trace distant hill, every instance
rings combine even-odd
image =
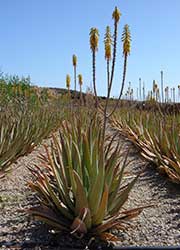
[[[58,94],[67,94],[68,92],[68,90],[63,88],[51,87],[46,87],[49,89],[56,92]],[[78,98],[80,97],[80,93],[79,91],[71,90],[70,89],[71,96],[73,99],[75,95],[77,99]],[[106,99],[106,97],[104,96],[98,96],[98,98],[102,99]],[[87,94],[83,92],[82,91],[82,95],[84,96]]]
[[[47,88],[49,89],[56,92],[58,94],[67,94],[68,92],[68,90],[63,88],[51,87]],[[79,96],[80,92],[79,94],[79,91],[70,90],[71,95],[74,96],[74,95]],[[84,94],[83,92],[82,94]]]
[[[168,114],[175,113],[180,113],[180,103],[159,103],[155,101],[146,101],[128,100],[121,100],[119,104],[119,107],[134,108],[142,110],[155,111],[160,111],[164,113],[170,113]],[[62,88],[49,87],[48,89],[53,91],[58,94],[67,94],[69,90]],[[80,97],[80,92],[78,91],[70,90],[71,96],[71,98],[75,98],[79,99]],[[114,98],[109,98],[113,101],[108,104],[114,106],[116,99]],[[104,96],[98,96],[98,99],[100,100],[104,100],[107,98]],[[83,99],[85,98],[86,94],[87,93],[82,93]]]

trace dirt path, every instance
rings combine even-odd
[[[137,182],[126,205],[128,208],[151,204],[156,204],[156,206],[151,208],[145,209],[137,218],[133,220],[132,226],[125,232],[118,232],[119,240],[119,244],[123,246],[127,246],[131,245],[136,246],[140,245],[141,246],[180,246],[180,186],[170,183],[165,177],[160,175],[152,166],[148,166]],[[27,182],[32,178],[26,166],[34,162],[38,163],[37,156],[39,152],[43,153],[43,147],[39,146],[29,155],[18,160],[18,161],[13,167],[13,171],[4,179],[0,181],[0,249],[57,249],[66,244],[66,246],[72,247],[74,241],[70,238],[66,239],[65,237],[58,239],[52,234],[48,232],[48,227],[43,225],[39,222],[29,221],[28,216],[24,213],[22,209],[32,206],[36,201],[34,196],[27,186]],[[131,147],[131,153],[130,157],[134,158],[134,162],[131,165],[131,171],[135,174],[142,170],[144,166],[144,162],[139,158],[138,153],[129,142],[124,141],[121,137],[117,137],[118,144],[123,142],[125,147]],[[81,243],[77,241],[75,246],[82,246],[82,241]]]

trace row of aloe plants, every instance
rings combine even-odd
[[[65,102],[60,100],[60,98],[49,98],[45,99],[44,90],[39,97],[37,93],[39,90],[37,87],[36,91],[30,84],[28,79],[15,77],[1,76],[0,83],[1,87],[0,92],[0,162],[0,176],[4,176],[6,172],[10,169],[11,164],[15,162],[19,157],[27,154],[33,150],[36,145],[37,145],[53,131],[58,128],[63,115],[64,117],[67,113],[65,110]],[[22,95],[18,95],[14,91],[14,86],[20,90]],[[23,91],[28,91],[28,97]],[[64,106],[61,104],[64,103]]]
[[[134,109],[128,110],[124,108],[117,112],[115,116],[111,120],[112,125],[116,127],[119,131],[130,139],[140,150],[143,157],[152,162],[162,171],[168,175],[173,182],[180,183],[180,124],[180,115],[178,114],[170,115],[166,114],[162,114],[162,112],[145,111]]]
[[[19,157],[27,154],[32,151],[33,148],[49,135],[51,131],[57,127],[60,121],[60,116],[57,111],[52,108],[41,108],[35,112],[31,112],[27,111],[25,114],[20,112],[13,116],[9,117],[9,115],[5,113],[1,112],[0,115],[0,170],[2,176],[9,168],[12,163],[16,161]],[[48,113],[51,111],[53,113]]]

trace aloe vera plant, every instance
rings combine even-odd
[[[42,165],[30,169],[37,178],[36,183],[30,182],[29,184],[32,189],[38,193],[40,200],[40,206],[31,208],[29,211],[34,217],[60,230],[67,231],[79,237],[83,237],[87,232],[93,234],[100,234],[110,229],[124,224],[129,219],[139,214],[142,208],[134,209],[129,211],[125,210],[120,211],[127,199],[130,191],[136,182],[137,177],[131,180],[128,184],[124,185],[123,179],[125,166],[127,165],[127,156],[123,161],[119,159],[120,153],[120,148],[118,144],[114,148],[112,138],[106,142],[105,146],[101,146],[103,142],[102,129],[97,118],[95,116],[86,126],[82,126],[79,120],[75,118],[73,124],[67,121],[63,123],[58,136],[53,135],[50,148],[45,146],[46,152],[46,156],[41,156],[42,160]]]
[[[120,16],[120,12],[116,6],[112,16],[114,20],[114,33],[112,65],[110,73],[108,60],[107,98],[104,106],[99,103],[96,86],[96,69],[95,64],[99,38],[99,33],[97,28],[91,28],[90,35],[90,47],[92,52],[93,80],[93,86],[95,98],[95,114],[88,108],[86,113],[84,107],[78,109],[80,115],[72,115],[61,124],[59,135],[53,135],[50,148],[45,145],[46,155],[41,155],[42,162],[41,166],[31,167],[31,171],[36,177],[36,182],[30,182],[29,185],[38,194],[40,202],[39,206],[29,209],[29,213],[33,215],[35,218],[44,222],[59,230],[69,232],[74,235],[81,238],[88,233],[92,235],[101,235],[113,228],[123,228],[127,220],[136,216],[142,211],[142,207],[129,210],[124,210],[124,205],[128,198],[129,194],[135,183],[138,177],[133,178],[130,182],[124,182],[124,170],[128,163],[126,154],[123,161],[120,157],[120,147],[118,143],[114,143],[115,136],[107,135],[107,119],[114,113],[117,105],[108,116],[108,107],[112,86],[115,67],[117,38],[117,29]],[[131,38],[128,24],[126,25],[122,37],[123,46],[124,64],[123,78],[119,99],[121,98],[125,80],[127,62],[127,58],[130,52],[130,44]],[[106,57],[110,60],[110,47],[111,43],[109,30],[106,35],[105,43]],[[70,83],[70,77],[66,76],[66,82]]]

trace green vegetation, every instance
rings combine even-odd
[[[180,127],[180,114],[163,114],[159,106],[159,111],[145,111],[134,109],[122,109],[116,114],[112,120],[112,125],[118,129],[123,134],[127,137],[141,150],[141,154],[147,159],[155,164],[160,170],[164,172],[170,177],[173,182],[180,183],[180,133],[179,135]]]
[[[2,77],[0,80],[1,87],[0,94],[1,98],[0,99],[0,147],[0,176],[4,176],[5,172],[7,172],[12,163],[14,163],[19,157],[31,152],[35,146],[39,144],[43,139],[48,137],[52,131],[54,131],[59,125],[63,114],[59,112],[60,108],[60,103],[57,97],[52,97],[45,88],[41,90],[31,86],[29,78],[7,77]]]

